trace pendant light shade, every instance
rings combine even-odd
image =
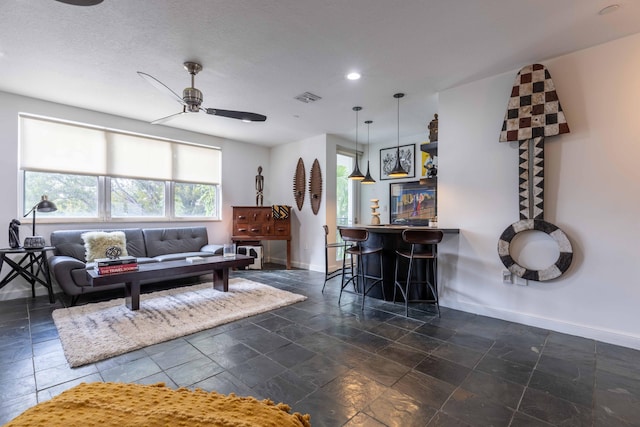
[[[349,179],[358,181],[362,181],[365,177],[359,170],[358,155],[358,112],[362,110],[362,107],[358,106],[354,106],[352,110],[356,112],[356,145],[355,162],[355,166],[353,171],[348,177]]]
[[[364,122],[367,124],[367,172],[365,177],[361,182],[361,184],[374,184],[376,181],[371,177],[370,170],[370,160],[369,162],[370,154],[369,128],[372,121],[368,120]]]
[[[399,135],[400,129],[400,98],[404,97],[404,93],[397,93],[393,95],[397,100],[397,115],[398,119],[397,140],[396,163],[392,171],[387,175],[390,177],[395,177],[393,178],[402,177],[406,177],[409,173],[402,167],[400,159],[399,144],[400,139]]]

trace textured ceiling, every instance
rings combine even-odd
[[[249,123],[197,113],[183,115],[162,125],[271,146],[330,132],[354,140],[356,124],[352,106],[361,105],[360,121],[371,119],[371,142],[395,142],[397,129],[395,91],[407,93],[401,102],[401,139],[427,140],[427,125],[437,108],[437,91],[628,35],[640,32],[640,1],[622,0],[618,11],[600,16],[597,12],[611,2],[590,0],[191,0],[107,0],[94,7],[77,7],[50,0],[1,0],[0,5],[0,90],[151,122],[180,110],[180,105],[160,93],[136,74],[136,70],[149,73],[179,93],[191,82],[181,63],[190,59],[202,63],[204,69],[196,78],[196,85],[204,94],[203,107],[252,111],[269,116],[265,123]],[[293,98],[307,90],[323,98],[310,105]],[[364,75],[360,81],[349,81],[343,76],[354,68]],[[360,141],[367,138],[365,124],[360,125]]]

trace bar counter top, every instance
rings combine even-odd
[[[401,233],[404,229],[421,230],[439,230],[446,234],[459,234],[460,230],[459,228],[443,228],[424,226],[406,225],[392,224],[370,225],[359,225],[347,226],[338,226],[337,229],[344,228],[356,228],[365,229],[370,232],[381,233]]]

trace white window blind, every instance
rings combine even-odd
[[[24,170],[56,172],[73,174],[115,176],[119,177],[212,184],[219,184],[221,180],[221,152],[218,148],[196,145],[139,135],[101,128],[97,128],[26,115],[20,115],[20,168]]]
[[[46,120],[28,118],[20,116],[20,167],[25,170],[98,175],[105,175],[107,171],[106,166],[106,140],[104,131],[89,128],[62,124]]]
[[[157,180],[172,180],[172,143],[166,141],[119,133],[109,133],[108,176],[132,178],[141,178]]]
[[[202,147],[184,144],[173,144],[174,152],[175,156],[173,176],[173,181],[209,184],[219,184],[221,180],[221,156],[219,150],[203,150]]]

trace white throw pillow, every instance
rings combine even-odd
[[[83,233],[81,236],[85,243],[85,257],[87,262],[91,262],[99,258],[106,258],[106,251],[109,247],[116,246],[122,250],[121,256],[127,256],[126,241],[125,233],[121,231],[108,232],[96,231]]]

